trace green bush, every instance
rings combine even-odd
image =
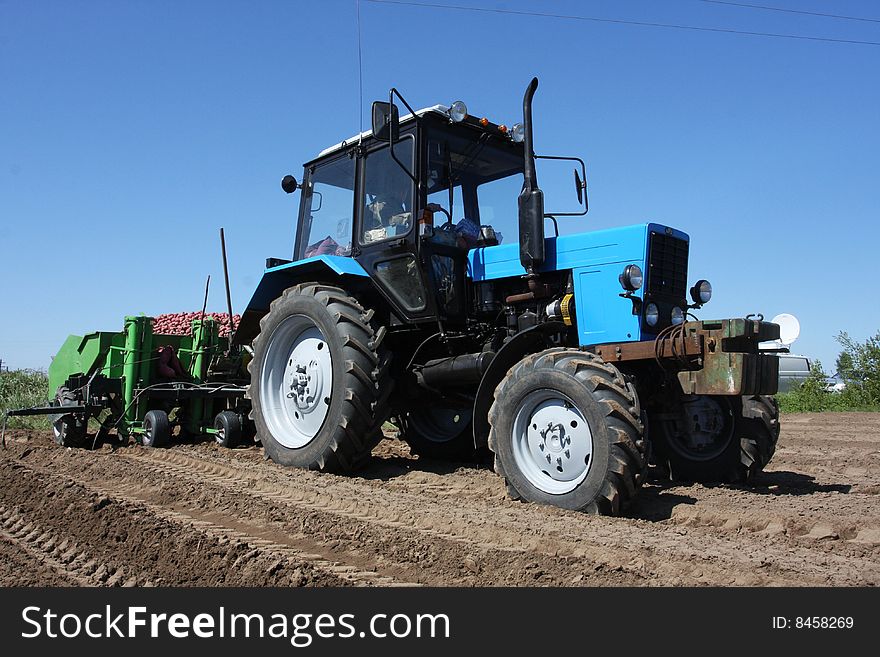
[[[880,332],[869,338],[863,343],[857,343],[845,332],[841,332],[836,339],[843,346],[844,350],[837,359],[838,374],[847,385],[842,395],[852,404],[867,407],[880,407]]]
[[[856,342],[845,332],[841,332],[836,338],[843,348],[836,362],[838,374],[845,384],[845,388],[840,392],[829,392],[825,384],[826,375],[820,362],[814,362],[810,376],[805,382],[791,392],[779,394],[777,398],[782,412],[864,411],[880,411],[880,332],[863,343]]]
[[[781,411],[789,413],[798,412],[815,412],[849,410],[845,407],[841,394],[830,392],[826,389],[825,380],[827,376],[819,361],[813,361],[810,376],[801,384],[789,392],[776,395]]]
[[[45,372],[36,370],[23,369],[4,372],[0,372],[0,423],[7,410],[47,404],[48,380]],[[32,417],[10,417],[7,424],[7,428],[47,428],[49,424],[45,416],[34,416]]]

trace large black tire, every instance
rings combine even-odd
[[[471,407],[462,407],[440,402],[436,403],[427,402],[420,407],[412,409],[402,417],[401,438],[409,445],[411,453],[428,458],[451,461],[473,461],[476,453],[474,443]]]
[[[701,396],[686,399],[679,407],[669,412],[654,412],[650,425],[652,429],[651,437],[655,462],[660,468],[660,473],[673,480],[709,483],[731,483],[746,482],[765,467],[774,454],[780,431],[778,406],[774,397],[756,395],[743,397]]]
[[[781,427],[779,420],[779,406],[774,396],[755,396],[742,397],[743,409],[741,422],[742,430],[740,434],[741,458],[743,478],[748,480],[761,471],[769,462],[774,454],[777,445]]]
[[[616,368],[593,354],[570,349],[554,348],[526,357],[511,369],[496,389],[495,398],[489,413],[490,426],[489,447],[495,454],[495,470],[505,481],[511,498],[586,512],[618,516],[634,498],[645,477],[646,463],[640,407],[635,389]],[[576,473],[580,464],[563,449],[568,445],[573,453],[583,453],[585,441],[591,443],[592,451],[584,459],[586,473],[567,482],[558,482],[550,472],[552,463],[542,473],[535,470],[538,458],[530,462],[525,452],[534,453],[534,440],[555,444],[546,448],[556,450],[561,476],[563,455],[571,460],[566,466]],[[575,419],[568,422],[572,428],[569,435],[561,422],[557,425],[550,423],[544,432],[533,422],[543,404],[562,404],[563,412],[585,419],[587,432]],[[547,397],[532,413],[529,409],[532,400]],[[522,436],[520,418],[525,416],[526,438],[517,439]],[[547,434],[557,426],[564,428],[547,440]],[[570,491],[555,489],[576,484]],[[543,455],[545,444],[541,442],[539,446]]]
[[[141,444],[145,447],[164,447],[170,445],[171,435],[171,425],[167,413],[161,410],[150,410],[145,415],[143,423],[144,432],[141,436]]]
[[[237,446],[241,442],[243,431],[241,417],[233,411],[229,410],[224,410],[217,414],[214,423],[214,428],[219,431],[215,436],[215,442],[222,447],[232,448]]]
[[[79,448],[87,446],[88,442],[88,417],[78,414],[65,414],[53,418],[53,431],[56,443],[62,447]],[[81,404],[80,398],[65,386],[60,386],[56,393],[55,404],[61,407]]]
[[[261,332],[253,342],[254,357],[249,366],[251,377],[248,393],[252,403],[251,415],[267,456],[281,465],[323,470],[350,472],[362,467],[381,438],[381,427],[388,415],[388,399],[392,384],[388,371],[389,357],[382,344],[386,329],[374,325],[373,310],[367,310],[343,289],[327,285],[308,283],[289,288],[271,304],[269,313],[260,321]],[[304,325],[300,335],[317,328],[329,354],[328,374],[332,374],[332,384],[320,400],[328,406],[319,429],[299,440],[287,402],[272,406],[270,399],[280,384],[281,394],[288,398],[299,393],[287,384],[284,362],[289,357],[294,368],[295,343],[286,344],[283,336],[290,334],[294,338],[297,324]],[[301,417],[295,407],[291,407],[297,420]]]

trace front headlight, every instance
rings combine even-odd
[[[659,320],[659,311],[657,306],[653,303],[648,303],[645,308],[645,312],[644,315],[646,323],[650,326],[656,326]]]
[[[711,299],[712,293],[712,287],[708,280],[701,279],[690,289],[691,296],[695,304],[705,304]]]
[[[624,289],[631,292],[640,289],[643,283],[643,273],[639,266],[634,264],[631,264],[626,266],[622,274],[619,275],[619,281]]]
[[[464,120],[468,114],[466,104],[462,101],[456,101],[449,107],[449,117],[452,122],[458,123]]]
[[[672,308],[671,315],[671,323],[674,325],[679,325],[683,323],[685,318],[683,310],[679,307],[676,306]]]

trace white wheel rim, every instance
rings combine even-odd
[[[308,445],[320,431],[328,414],[332,391],[333,381],[332,359],[329,347],[323,334],[307,316],[294,315],[283,320],[270,336],[261,370],[260,389],[261,411],[273,438],[286,448],[297,449]]]
[[[512,443],[514,460],[520,471],[533,486],[548,494],[561,495],[573,490],[585,480],[592,466],[593,440],[591,430],[582,413],[567,396],[552,390],[537,390],[526,395],[520,403],[513,425]]]

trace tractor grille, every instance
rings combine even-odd
[[[646,297],[678,303],[686,299],[687,290],[688,242],[672,236],[652,231],[650,237],[648,257],[649,261],[646,286]]]

